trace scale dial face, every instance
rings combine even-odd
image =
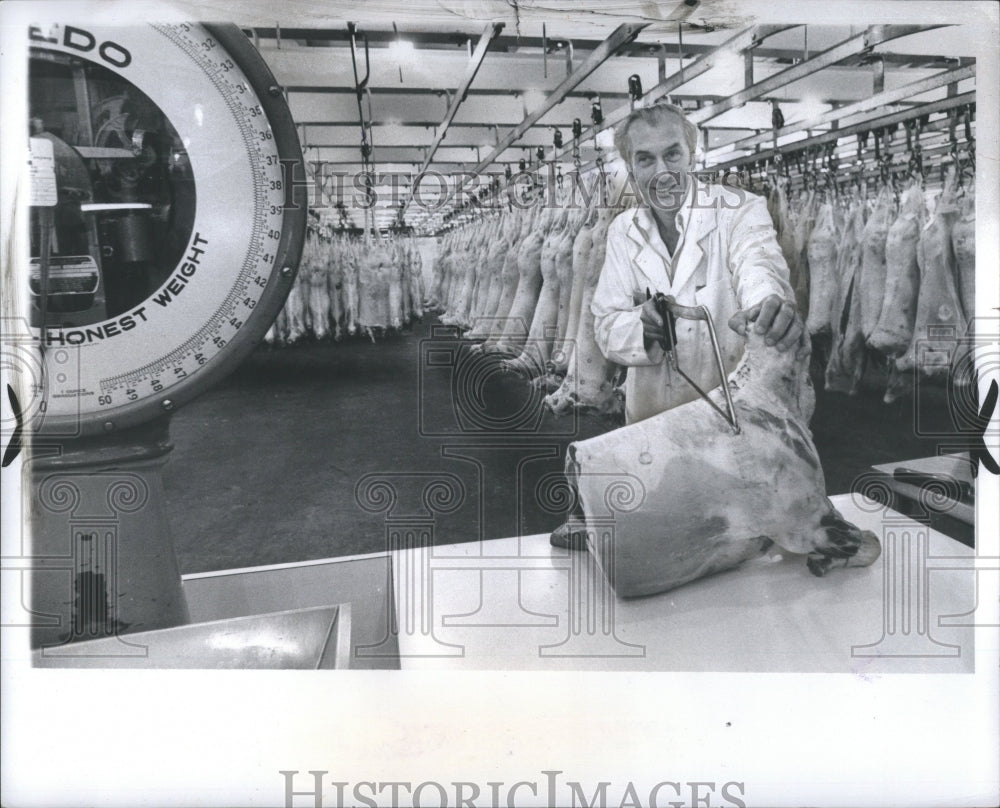
[[[182,24],[110,27],[65,24],[31,27],[28,89],[33,179],[32,192],[29,320],[33,338],[44,347],[44,392],[36,431],[63,435],[104,433],[139,424],[176,409],[237,365],[259,341],[279,311],[294,279],[304,236],[307,205],[289,181],[303,177],[299,142],[283,93],[261,57],[237,27]],[[55,170],[55,191],[44,172]],[[44,173],[36,183],[35,166]]]

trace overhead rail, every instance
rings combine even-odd
[[[743,104],[763,97],[781,88],[850,57],[869,52],[878,44],[940,26],[908,26],[876,25],[837,44],[830,48],[721,100],[687,114],[690,119],[699,125]],[[743,32],[722,44],[711,54],[707,54],[686,67],[682,78],[679,72],[659,84],[644,97],[644,102],[648,104],[668,94],[683,81],[688,81],[695,76],[705,72],[713,66],[713,57],[722,52],[730,54],[738,53],[752,47],[762,39],[793,26],[760,26]],[[624,106],[606,118],[601,128],[606,128],[609,122],[613,125],[625,119],[631,110]],[[580,167],[579,171],[587,171],[599,164],[595,161]],[[770,132],[764,140],[774,138]]]
[[[519,125],[502,137],[487,157],[481,160],[468,174],[470,179],[477,177],[480,173],[494,162],[498,156],[519,139],[527,130],[564,99],[566,95],[592,74],[596,69],[625,45],[634,40],[648,24],[622,24],[615,29],[586,59],[549,94],[537,109],[527,114]],[[404,208],[408,205],[419,183],[414,182],[406,199],[403,203]]]
[[[684,84],[701,75],[714,67],[719,53],[737,53],[747,48],[754,47],[768,37],[796,26],[780,26],[766,25],[749,28],[722,43],[713,50],[700,56],[649,90],[642,98],[643,103],[647,105],[669,95]],[[626,104],[603,117],[602,122],[591,125],[582,132],[578,140],[581,143],[595,137],[598,133],[615,126],[626,118],[632,110],[632,104]],[[556,153],[554,162],[573,153],[573,144]]]
[[[945,71],[869,97],[860,101],[833,109],[825,113],[803,121],[796,121],[777,130],[770,130],[739,140],[708,153],[707,157],[722,157],[733,151],[751,148],[772,141],[775,137],[779,138],[798,133],[821,126],[835,123],[848,117],[878,109],[939,88],[946,85],[973,78],[977,75],[975,64],[953,70]],[[788,143],[787,146],[793,147],[795,143]]]
[[[619,26],[559,85],[547,95],[544,102],[535,110],[529,113],[519,125],[504,136],[490,154],[475,166],[471,173],[476,176],[495,161],[498,156],[521,137],[527,130],[564,99],[569,92],[574,89],[587,78],[602,64],[626,44],[634,40],[648,24],[624,24]]]
[[[504,23],[492,23],[483,30],[462,80],[451,100],[449,107],[441,123],[438,127],[436,136],[428,151],[413,183],[414,187],[419,183],[438,148],[444,139],[451,124],[460,106],[466,98],[470,87],[485,57],[491,43],[504,28]],[[400,212],[404,212],[412,196],[407,196],[402,205]]]
[[[851,56],[869,52],[876,46],[894,39],[945,26],[933,26],[875,25],[822,52],[731,95],[722,101],[699,109],[689,115],[692,121],[699,124],[761,97],[823,69],[834,65]]]
[[[304,43],[316,50],[349,45],[349,35],[342,29],[302,28],[280,28],[281,40]],[[471,33],[408,30],[401,33],[419,49],[464,48]],[[513,54],[539,51],[546,41],[541,37],[511,35],[497,37],[490,49],[496,54]],[[921,53],[887,52],[882,55],[887,65],[922,68],[941,67],[945,57]],[[635,41],[625,46],[619,51],[618,56],[640,59],[654,58],[663,50],[664,44]],[[803,49],[790,47],[760,47],[755,55],[762,59],[795,60],[803,58]],[[396,41],[399,34],[389,28],[377,31],[367,31],[372,47],[386,47]],[[683,40],[683,58],[692,58],[714,52],[718,46]],[[582,38],[573,38],[572,45],[576,58],[597,47],[600,41]],[[261,27],[248,30],[258,48],[262,39],[276,39],[277,29]],[[963,66],[974,61],[970,56],[949,60],[958,61]],[[548,42],[570,42],[569,38],[548,36]],[[667,45],[668,50],[673,51],[673,45]]]
[[[374,95],[396,95],[403,96],[426,95],[441,95],[443,91],[434,87],[406,87],[392,86],[390,87],[373,87],[370,92]],[[315,85],[289,85],[284,88],[286,92],[296,94],[311,94],[332,95],[353,93],[353,88],[341,86]],[[491,96],[510,97],[514,91],[508,88],[477,88],[469,90],[467,94],[474,97]],[[570,98],[574,97],[584,98],[592,94],[590,91],[568,92],[565,97]],[[605,92],[606,97],[623,99],[629,97],[628,92]]]
[[[976,91],[970,91],[889,114],[875,117],[843,127],[839,127],[776,149],[773,147],[709,166],[709,170],[720,171],[772,159],[779,154],[787,155],[831,143],[848,136],[872,131],[919,118],[965,106],[976,103]]]

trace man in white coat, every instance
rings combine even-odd
[[[597,345],[610,361],[629,367],[625,387],[626,424],[634,423],[698,398],[698,393],[665,362],[663,322],[647,292],[672,295],[680,304],[706,306],[715,324],[726,375],[735,369],[743,353],[747,329],[753,327],[781,351],[799,347],[803,326],[789,282],[789,275],[764,198],[734,188],[704,185],[692,175],[699,129],[674,105],[664,103],[636,110],[616,130],[615,145],[626,164],[640,196],[640,205],[615,217],[608,229],[605,260],[592,303]],[[714,353],[704,321],[677,319],[675,351],[679,367],[706,392],[720,384]],[[551,542],[557,546],[585,549],[585,527],[581,514],[571,514],[567,522],[552,533]]]
[[[606,257],[592,303],[597,344],[609,360],[629,367],[625,388],[626,423],[633,423],[697,398],[697,392],[663,360],[663,322],[645,292],[670,294],[682,305],[706,305],[715,323],[726,373],[733,371],[742,355],[746,330],[751,325],[782,351],[798,345],[803,326],[795,306],[787,269],[764,198],[734,188],[701,184],[692,174],[699,130],[678,107],[664,103],[634,111],[618,128],[614,143],[633,176],[642,204],[617,216],[608,229]],[[720,384],[707,327],[702,321],[676,320],[676,354],[680,367],[705,391]]]

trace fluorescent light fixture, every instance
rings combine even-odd
[[[542,91],[535,89],[530,89],[525,91],[522,97],[525,105],[530,113],[539,107],[544,103],[546,96]]]
[[[812,94],[805,94],[797,103],[797,111],[798,120],[803,121],[808,121],[821,115],[827,112],[832,108],[831,105],[824,103],[816,96]]]
[[[389,52],[397,59],[405,59],[410,57],[414,54],[415,48],[414,43],[410,41],[397,39],[393,41],[389,44]]]

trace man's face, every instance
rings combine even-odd
[[[682,203],[689,181],[689,173],[693,167],[693,156],[687,144],[683,124],[674,114],[653,125],[640,121],[629,127],[628,136],[632,151],[631,168],[644,203],[655,211],[676,211]]]

